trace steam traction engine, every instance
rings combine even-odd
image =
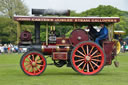
[[[24,54],[21,58],[20,64],[22,69],[25,74],[34,76],[39,75],[46,69],[47,63],[46,59],[44,55],[47,55],[51,57],[54,62],[54,63],[57,67],[61,67],[66,64],[69,67],[71,67],[77,72],[84,75],[91,75],[96,74],[101,71],[104,66],[107,65],[111,65],[112,61],[116,55],[116,50],[115,41],[112,41],[113,37],[113,31],[112,24],[120,21],[118,20],[121,20],[117,17],[106,18],[104,17],[59,17],[43,16],[48,14],[49,15],[53,14],[60,15],[69,15],[69,11],[60,11],[50,10],[50,11],[43,9],[44,10],[38,9],[33,9],[32,11],[35,16],[16,16],[15,15],[14,20],[18,21],[18,26],[19,28],[21,24],[27,24],[31,25],[34,24],[35,28],[35,41],[32,40],[31,37],[32,36],[30,32],[27,31],[21,32],[19,46],[21,48],[25,47],[29,49],[29,51]],[[105,22],[109,27],[109,34],[108,39],[102,41],[101,45],[97,45],[91,37],[85,30],[81,29],[75,29],[77,25],[78,26],[85,26],[89,24],[96,25],[98,26],[101,22]],[[72,25],[74,26],[74,30],[73,30],[68,38],[64,36],[60,37],[57,37],[56,34],[55,27],[56,23],[62,25]],[[40,39],[40,25],[45,25],[46,27],[46,42],[41,42]],[[40,14],[44,15],[42,16],[36,16]],[[51,27],[50,33],[49,31],[49,27]]]

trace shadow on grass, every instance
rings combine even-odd
[[[115,75],[116,76],[120,74],[116,73],[111,72],[113,73],[107,72],[109,73],[99,73],[95,75],[100,76],[107,76],[105,75],[109,76],[113,75],[114,76]]]
[[[45,73],[40,75],[52,75],[56,76],[55,75],[57,76],[60,75],[58,76],[62,75],[60,76],[67,75],[78,75],[79,77],[80,74],[72,72],[71,74],[71,72],[67,73],[66,71],[66,73],[62,72],[57,73],[49,72],[50,73]]]
[[[67,73],[66,71],[66,73],[62,72],[58,73],[51,72],[47,73],[42,73],[41,75],[37,76],[29,76],[21,72],[22,73],[17,74],[13,74],[12,76],[16,76],[25,77],[40,77],[38,78],[43,77],[58,77],[56,76],[61,77],[65,77],[63,76],[72,77],[70,76],[75,77],[109,77],[114,76],[112,77],[116,76],[114,77],[121,75],[117,73],[99,73],[95,75],[83,75],[76,72],[75,74],[75,72],[71,72]]]
[[[38,76],[117,76],[121,75],[117,72],[107,72],[103,71],[102,73],[102,71],[94,75],[83,75],[79,73],[74,71],[69,71],[71,70],[67,71],[57,71],[53,70],[55,71],[47,71],[43,73],[40,75]],[[18,69],[14,71],[10,71],[14,73],[11,74],[16,75],[22,76],[27,75],[21,70]],[[17,75],[17,73],[18,73],[18,74]]]
[[[76,72],[60,72],[58,73],[51,72],[47,73],[41,74],[41,77],[43,75],[48,76],[52,75],[51,76],[53,75],[56,76],[60,75],[58,76],[62,76],[66,75],[67,77],[67,75],[72,76],[77,76],[75,75],[80,76],[116,76],[120,74],[116,73],[100,73],[93,75],[83,75]]]

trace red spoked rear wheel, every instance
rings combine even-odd
[[[46,65],[46,60],[42,53],[38,51],[30,51],[26,53],[22,56],[20,63],[21,67],[21,68],[25,74],[33,76],[39,75],[43,72],[44,72],[45,69],[47,64]]]
[[[82,42],[77,45],[76,46],[72,51],[72,53],[70,59],[72,66],[73,69],[79,73],[85,75],[91,75],[96,74],[100,71],[101,71],[104,66],[104,65],[106,61],[106,57],[104,53],[104,52],[100,46],[93,42],[89,41],[86,41]]]

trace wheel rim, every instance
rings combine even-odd
[[[104,61],[105,57],[104,59],[104,54],[102,50],[97,44],[90,42],[88,42],[84,43],[86,42],[82,43],[76,46],[77,47],[73,50],[72,59],[72,63],[75,70],[82,74],[87,75],[92,75],[97,73],[103,68],[105,60]]]
[[[44,57],[42,57],[44,56],[38,53],[31,53],[27,55],[23,58],[22,65],[22,67],[25,73],[27,73],[29,75],[38,75],[42,73],[45,69],[46,65],[46,61]]]

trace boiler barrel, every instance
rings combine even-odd
[[[70,10],[61,10],[47,9],[32,9],[32,14],[37,15],[45,15],[43,16],[48,15],[58,15],[61,16],[59,15],[68,16],[70,15]]]
[[[71,49],[70,48],[69,46],[63,46],[51,45],[46,46],[48,45],[42,45],[42,50],[43,54],[48,55],[50,55],[54,52],[67,52]]]

